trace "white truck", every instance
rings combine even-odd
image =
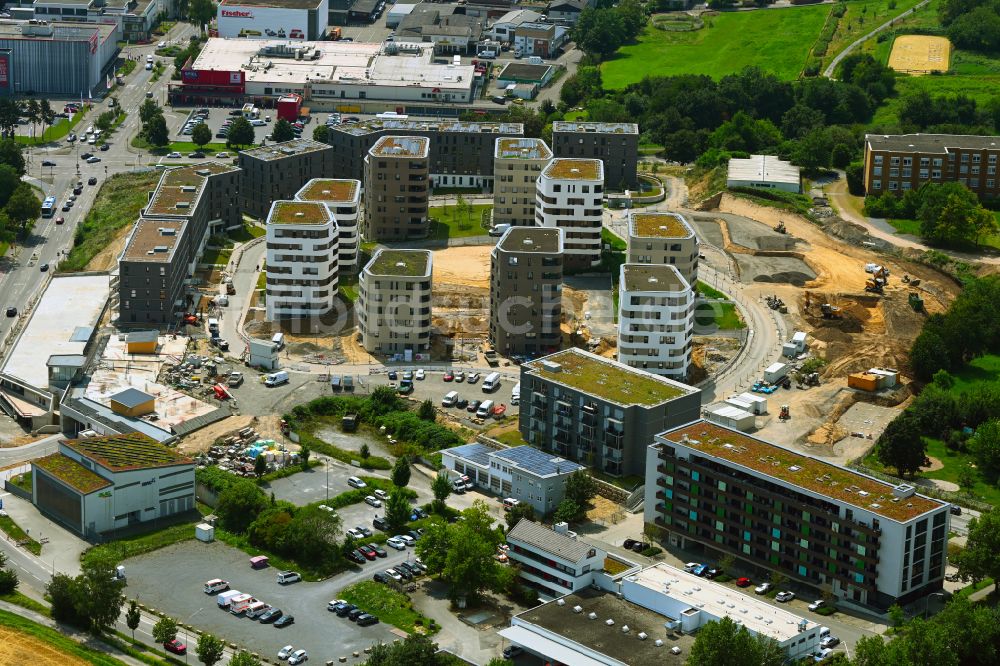
[[[217,603],[220,608],[224,609],[228,609],[233,599],[244,594],[237,590],[228,590],[217,595]]]
[[[229,612],[235,615],[239,615],[243,613],[254,603],[258,601],[251,594],[241,594],[233,598],[230,602]]]

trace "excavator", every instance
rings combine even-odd
[[[824,303],[820,306],[822,315],[824,319],[842,319],[842,315],[841,308],[828,303]]]

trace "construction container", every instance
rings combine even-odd
[[[878,376],[868,373],[853,373],[848,375],[848,387],[871,392],[878,390]]]
[[[782,351],[782,355],[788,358],[795,358],[800,352],[800,351],[794,342],[788,342],[783,344]]]
[[[196,525],[196,538],[200,541],[208,543],[214,541],[214,526],[204,523]]]
[[[708,421],[743,432],[748,432],[755,428],[755,416],[750,412],[738,408],[731,405],[722,404],[718,404],[705,409],[705,417]]]
[[[806,345],[806,341],[807,337],[805,332],[800,331],[796,331],[793,335],[791,342],[796,346],[797,353],[801,353],[805,351]]]
[[[771,384],[778,384],[788,373],[789,369],[789,365],[784,363],[776,362],[767,368],[764,373],[764,380]]]
[[[725,404],[741,409],[745,411],[752,412],[752,408],[751,403],[744,400],[737,396],[733,396],[725,400]]]
[[[757,415],[767,414],[768,410],[768,402],[765,397],[748,392],[744,392],[736,396],[741,400],[750,404],[752,408],[748,410]]]
[[[898,382],[898,371],[890,368],[871,368],[867,374],[874,375],[877,379],[877,385],[878,389],[891,388],[895,386]]]

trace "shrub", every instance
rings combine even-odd
[[[647,557],[653,557],[658,555],[663,552],[661,548],[656,546],[651,546],[646,548],[641,551],[641,554]]]

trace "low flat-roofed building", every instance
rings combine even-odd
[[[324,203],[313,201],[279,201],[274,202],[268,215],[266,227],[266,311],[268,321],[324,315],[332,309],[338,292],[339,267],[338,226],[330,209]]]
[[[359,243],[359,233],[358,228],[361,192],[361,184],[360,180],[316,178],[311,180],[297,192],[295,198],[300,201],[311,201],[324,203],[333,215],[338,229],[338,267],[341,274],[356,273],[358,269],[357,262]]]
[[[628,219],[628,245],[627,262],[638,264],[666,264],[676,266],[690,287],[696,287],[698,276],[699,242],[693,228],[680,213],[664,212],[630,212]]]
[[[552,65],[541,65],[519,62],[511,62],[506,64],[497,76],[496,82],[497,88],[505,88],[512,84],[532,84],[541,88],[548,84],[554,75],[556,70]]]
[[[779,190],[796,193],[801,193],[801,177],[800,168],[775,156],[765,155],[752,155],[748,158],[731,158],[728,164],[727,187],[749,187]]]
[[[618,345],[618,360],[626,365],[660,375],[682,380],[686,378],[691,359],[694,318],[694,295],[689,285],[674,265],[626,264],[621,265],[619,282]]]

